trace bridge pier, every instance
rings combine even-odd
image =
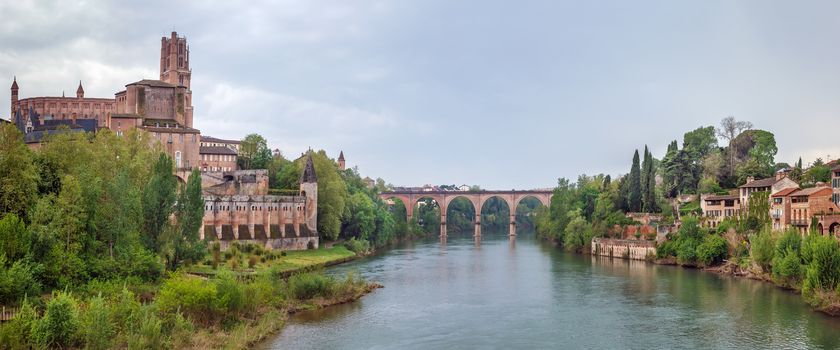
[[[516,236],[516,218],[515,213],[514,215],[510,215],[510,221],[509,236]]]
[[[474,231],[474,236],[476,237],[480,237],[481,235],[481,222],[480,218],[481,218],[480,214],[476,214],[474,224],[475,222]]]
[[[445,214],[443,215],[441,215],[440,228],[440,236],[443,237],[447,236],[446,216]]]

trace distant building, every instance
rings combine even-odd
[[[230,140],[217,138],[209,136],[202,135],[200,147],[226,147],[232,149],[238,153],[242,141],[236,140]]]
[[[115,93],[113,98],[88,98],[80,81],[75,97],[38,97],[20,98],[20,88],[15,76],[11,88],[11,119],[24,134],[28,145],[33,148],[38,147],[43,137],[59,130],[74,132],[93,132],[99,129],[109,129],[119,135],[128,130],[136,128],[149,132],[154,140],[161,143],[165,152],[172,157],[178,169],[176,174],[183,179],[188,171],[199,166],[199,130],[193,129],[193,116],[192,97],[190,88],[191,72],[189,61],[189,49],[185,37],[178,37],[176,32],[172,32],[170,37],[161,37],[160,68],[160,80],[145,79],[126,85],[124,89]]]
[[[235,140],[228,140],[216,138],[208,136],[201,136],[199,152],[200,156],[200,169],[202,172],[215,171],[231,171],[238,170],[238,151],[241,141]]]
[[[781,230],[786,229],[790,226],[791,212],[791,194],[799,190],[799,188],[787,188],[772,195],[771,194],[770,214],[773,230]]]
[[[701,196],[700,204],[704,219],[704,225],[712,227],[716,227],[725,219],[739,216],[742,209],[741,198],[738,194],[718,195],[714,195],[706,194]]]
[[[298,195],[269,195],[267,170],[245,170],[221,173],[221,177],[216,173],[202,173],[202,183],[204,187],[205,213],[201,230],[201,238],[216,237],[225,249],[232,241],[239,241],[257,243],[268,249],[289,249],[294,250],[319,248],[319,235],[317,229],[317,179],[310,154],[307,160],[300,182],[300,191]]]
[[[833,215],[840,212],[839,208],[831,199],[833,192],[832,188],[823,183],[819,183],[817,187],[804,189],[796,191],[790,194],[791,202],[790,210],[791,220],[791,225],[795,227],[803,234],[808,232],[812,222],[812,218],[816,215],[824,215],[826,214]]]
[[[740,204],[745,210],[749,205],[749,199],[753,193],[762,192],[768,192],[769,196],[771,196],[787,188],[798,188],[799,184],[792,180],[783,173],[777,173],[775,177],[756,180],[752,177],[748,177],[746,183],[739,187]]]
[[[373,179],[369,177],[365,177],[363,180],[363,181],[368,188],[374,188],[376,183],[377,182]]]
[[[838,165],[834,167],[833,166],[832,171],[831,186],[833,190],[832,199],[835,204],[840,205],[840,165]]]
[[[345,170],[346,166],[345,160],[344,156],[343,151],[340,151],[340,154],[338,158],[338,164],[339,170]]]

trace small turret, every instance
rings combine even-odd
[[[338,158],[338,165],[340,170],[345,170],[345,160],[344,156],[343,151],[340,151],[340,154]]]
[[[311,232],[315,233],[315,237],[317,237],[317,217],[318,195],[318,190],[317,177],[312,157],[312,151],[308,151],[306,162],[300,181],[300,195],[306,198],[304,218],[304,223],[307,225]]]
[[[84,88],[83,90],[81,79],[78,87],[76,93],[77,98],[84,98]]]

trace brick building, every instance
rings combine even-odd
[[[178,37],[176,32],[172,32],[170,38],[162,37],[161,45],[160,80],[143,80],[128,84],[112,98],[96,98],[86,97],[81,81],[76,92],[76,97],[38,97],[20,98],[20,88],[15,76],[11,88],[11,106],[12,120],[25,136],[26,143],[32,148],[38,147],[42,138],[63,126],[72,131],[94,132],[99,129],[109,129],[119,135],[130,129],[137,128],[149,132],[154,140],[159,141],[165,151],[174,159],[180,177],[192,168],[199,166],[200,131],[193,128],[193,116],[192,97],[190,88],[191,72],[189,65],[189,50],[184,37]]]
[[[787,177],[785,173],[777,173],[775,177],[766,178],[757,180],[751,177],[747,177],[747,182],[739,188],[740,203],[745,209],[749,204],[749,199],[753,193],[762,192],[769,192],[770,197],[771,196],[787,188],[798,188],[799,184]]]
[[[820,182],[816,187],[799,190],[790,194],[791,203],[790,207],[791,225],[798,228],[803,233],[808,232],[812,222],[812,218],[818,215],[833,215],[839,212],[837,205],[831,199],[833,192],[830,187]]]
[[[742,208],[741,201],[741,197],[739,194],[717,195],[710,195],[701,195],[700,205],[704,218],[704,225],[712,227],[716,227],[725,219],[731,217],[736,217],[740,215]]]
[[[832,168],[831,186],[833,190],[832,200],[833,200],[835,204],[840,205],[840,165],[836,165],[836,166]]]
[[[787,229],[791,222],[791,199],[790,194],[800,190],[797,188],[788,188],[771,195],[770,211],[770,215],[772,223],[772,228],[775,230]]]
[[[20,98],[20,86],[14,76],[11,88],[11,120],[23,134],[27,145],[32,148],[38,148],[44,136],[58,132],[94,132],[108,128],[119,136],[133,128],[148,132],[152,141],[160,144],[165,152],[174,160],[177,176],[185,182],[192,169],[201,169],[206,205],[206,211],[201,236],[216,237],[226,247],[230,240],[246,240],[262,242],[269,248],[302,249],[318,245],[317,218],[317,184],[311,158],[307,162],[298,195],[278,196],[268,194],[268,179],[266,170],[236,171],[239,141],[202,137],[199,130],[193,128],[193,114],[189,49],[186,39],[172,32],[170,37],[161,37],[160,72],[159,80],[146,79],[127,84],[111,98],[87,98],[80,81],[75,97],[38,97]]]
[[[296,196],[272,195],[268,194],[268,178],[266,170],[250,170],[227,172],[214,184],[212,180],[216,173],[207,172],[203,176],[203,184],[207,185],[205,189],[205,214],[201,231],[201,237],[215,237],[220,240],[223,249],[233,240],[257,243],[269,249],[299,249],[318,248],[319,238],[317,230],[317,179],[311,156],[307,160],[300,182],[300,194]]]

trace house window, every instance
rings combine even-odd
[[[181,168],[181,153],[180,151],[176,151],[175,154],[176,168]]]

